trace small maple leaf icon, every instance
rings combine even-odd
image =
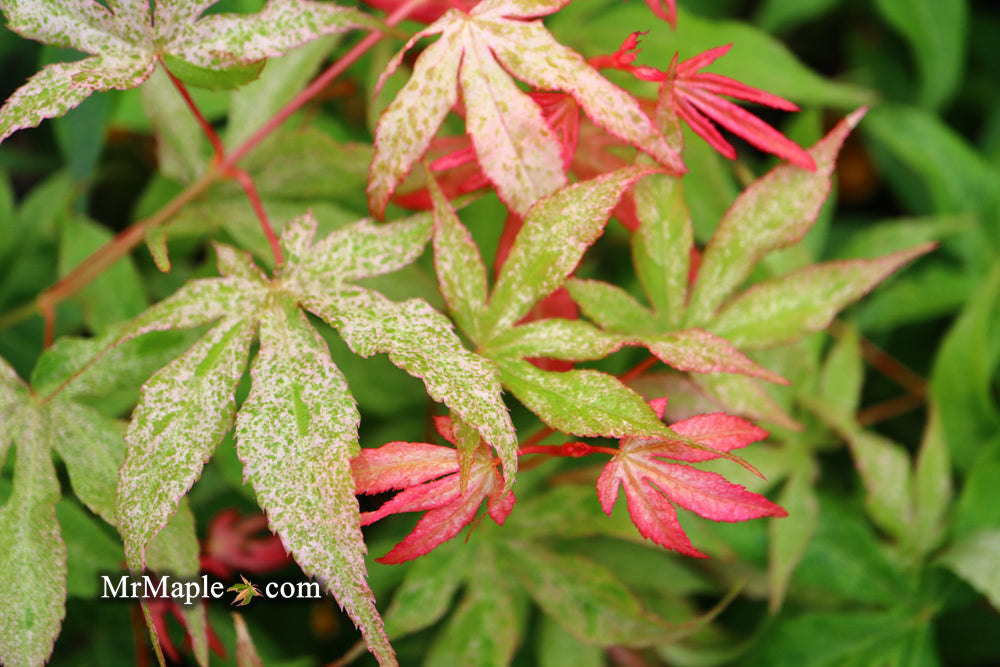
[[[238,593],[232,604],[237,604],[240,606],[245,606],[256,596],[262,595],[257,586],[248,581],[245,576],[241,575],[242,583],[237,583],[226,590]]]

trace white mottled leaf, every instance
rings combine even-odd
[[[863,112],[856,112],[840,123],[825,137],[808,151],[818,165],[816,171],[810,172],[790,164],[779,165],[743,191],[723,217],[704,253],[696,281],[693,287],[685,321],[689,327],[706,324],[719,306],[748,276],[760,259],[770,252],[796,243],[812,227],[830,191],[832,174],[840,147],[853,127],[860,121]]]
[[[557,289],[576,267],[588,247],[601,235],[613,209],[623,193],[631,184],[649,172],[647,168],[629,167],[566,188],[536,204],[528,214],[496,281],[486,316],[487,337],[493,336],[523,318],[537,302]]]
[[[77,106],[93,92],[114,89],[127,89],[136,87],[150,75],[153,69],[153,59],[140,56],[132,57],[93,56],[79,61],[49,65],[33,76],[7,99],[0,111],[0,142],[18,129],[37,126],[42,120],[60,116]]]
[[[244,371],[255,324],[253,319],[223,321],[211,330],[186,353],[154,375],[144,386],[139,404],[135,410],[125,438],[129,450],[119,476],[117,507],[118,526],[122,535],[130,569],[142,570],[146,547],[175,511],[178,502],[189,490],[217,445],[232,426],[235,409],[234,398],[236,387]]]
[[[755,285],[726,306],[709,326],[711,331],[743,349],[764,348],[782,343],[825,328],[839,311],[866,294],[887,277],[904,265],[934,248],[936,244],[927,244],[871,260],[860,259],[828,262],[808,267],[784,276]]]
[[[115,504],[118,473],[125,456],[124,424],[102,414],[95,409],[66,399],[61,394],[47,405],[53,447],[65,463],[75,495],[92,511],[111,525],[116,525]]]
[[[537,357],[573,361],[584,361],[601,359],[616,351],[629,341],[624,336],[604,332],[581,320],[551,318],[532,322],[505,330],[493,339],[484,353],[491,357],[502,356],[514,358]]]
[[[459,329],[477,343],[482,339],[480,319],[484,310],[488,291],[486,269],[478,248],[468,231],[457,216],[435,182],[431,179],[429,187],[434,203],[435,230],[433,239],[435,267],[441,292]]]
[[[381,216],[392,192],[410,171],[432,140],[448,112],[458,99],[456,84],[462,52],[459,46],[460,36],[447,34],[423,51],[415,65],[413,74],[380,118],[375,132],[375,152],[371,165],[367,190],[370,209],[377,216]]]
[[[169,53],[201,67],[219,69],[278,56],[319,37],[361,27],[375,28],[378,24],[372,17],[355,9],[307,0],[271,0],[261,12],[249,15],[231,14],[213,14],[189,24],[172,39],[168,47]]]
[[[781,384],[789,384],[784,378],[760,366],[734,347],[726,340],[701,329],[688,329],[654,336],[642,337],[642,341],[661,361],[678,370],[701,373],[738,373]]]
[[[498,196],[515,212],[522,216],[541,198],[552,194],[567,183],[562,167],[559,141],[544,119],[540,109],[512,80],[497,63],[488,45],[491,36],[470,25],[464,31],[464,52],[460,74],[466,109],[466,126],[483,171],[497,187]]]
[[[360,627],[369,647],[382,666],[397,664],[368,584],[363,555],[366,551],[360,524],[349,460],[359,451],[357,428],[361,419],[343,376],[331,360],[325,343],[308,323],[303,314],[291,305],[277,304],[261,320],[261,350],[251,370],[252,389],[237,418],[237,451],[244,464],[245,477],[252,483],[271,526],[306,573],[319,579]]]
[[[484,440],[495,448],[503,463],[507,484],[512,484],[517,464],[517,441],[511,421],[501,397],[501,388],[496,370],[490,361],[465,349],[444,316],[419,299],[396,303],[373,291],[356,289],[352,295],[344,294],[325,300],[312,297],[304,302],[305,307],[335,327],[354,353],[364,357],[386,352],[393,364],[423,381],[431,398],[443,403],[465,423],[476,428]]]
[[[55,46],[74,49],[93,55],[119,53],[135,50],[133,46],[119,36],[114,17],[103,7],[92,0],[48,0],[44,3],[27,0],[8,0],[1,5],[9,28],[24,37]]]
[[[9,667],[41,665],[48,659],[65,614],[66,586],[66,550],[55,515],[55,505],[60,497],[60,487],[50,458],[47,428],[36,411],[24,411],[24,427],[19,433],[12,494],[0,511],[0,560],[0,662]]]
[[[157,33],[167,40],[171,40],[180,32],[187,30],[191,24],[197,20],[203,13],[207,9],[218,2],[218,0],[156,0],[155,5],[154,21]]]
[[[14,415],[24,403],[28,396],[27,385],[19,378],[16,371],[0,356],[0,467],[2,467],[9,446],[15,435],[15,431],[20,429],[20,422]]]

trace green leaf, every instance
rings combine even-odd
[[[877,0],[876,6],[886,20],[907,40],[922,76],[921,105],[933,109],[939,108],[951,98],[962,81],[966,54],[966,38],[969,9],[966,0]]]
[[[754,349],[777,345],[825,328],[839,311],[866,294],[887,277],[907,263],[931,250],[933,246],[923,245],[873,260],[848,260],[822,263],[756,285],[739,296],[721,311],[710,327],[712,331],[738,347]]]
[[[772,33],[784,33],[796,27],[809,21],[818,19],[840,4],[843,0],[765,0],[755,11],[753,23]]]
[[[145,385],[125,436],[128,452],[119,477],[117,507],[118,526],[123,537],[130,569],[140,571],[144,565],[146,547],[175,511],[179,500],[187,493],[216,447],[232,426],[235,410],[234,395],[245,368],[251,340],[256,324],[253,320],[226,320],[208,332],[189,351],[153,376]]]
[[[54,448],[66,465],[75,494],[88,508],[111,525],[116,525],[115,503],[119,469],[125,457],[124,424],[104,416],[95,410],[59,396],[48,404],[49,427],[52,431]]]
[[[858,471],[866,490],[866,509],[874,523],[900,541],[909,540],[913,521],[913,477],[909,455],[903,447],[888,439],[872,432],[858,430],[846,435]]]
[[[766,254],[798,242],[815,222],[831,188],[831,177],[840,148],[850,131],[860,122],[862,113],[857,111],[842,121],[825,137],[808,151],[818,166],[814,173],[789,164],[776,167],[741,193],[722,219],[705,251],[691,295],[685,322],[689,326],[699,326],[711,321],[713,315],[726,298],[747,278],[754,267]]]
[[[503,383],[518,399],[549,426],[560,431],[588,437],[622,437],[641,434],[656,435],[670,432],[656,416],[644,399],[613,376],[591,370],[574,370],[560,373],[543,371],[525,361],[500,357],[497,361]]]
[[[509,327],[526,315],[537,302],[557,289],[575,268],[586,250],[601,234],[611,213],[624,191],[637,180],[650,172],[646,168],[630,167],[570,186],[536,204],[529,212],[497,279],[484,320],[487,340]]]
[[[685,199],[682,180],[663,174],[653,174],[637,184],[634,195],[640,227],[632,237],[632,256],[638,277],[653,308],[658,313],[660,322],[675,329],[682,320],[686,306],[690,253],[693,243],[693,228]]]
[[[788,512],[787,517],[769,522],[768,567],[769,608],[773,614],[780,609],[788,592],[792,576],[815,533],[819,522],[819,502],[814,489],[817,472],[816,464],[808,456],[799,456],[798,464],[790,474],[776,502]]]
[[[474,556],[465,555],[474,563],[468,576],[465,595],[443,630],[435,639],[423,663],[427,667],[505,667],[509,665],[519,644],[526,613],[523,593],[505,570],[500,568],[497,559],[488,549],[483,549]]]
[[[996,501],[996,480],[1000,478],[1000,436],[996,435],[991,439],[979,445],[978,455],[968,471],[954,510],[953,531],[955,537],[963,537],[982,529],[987,529],[1000,525],[1000,505]]]
[[[820,376],[819,396],[824,403],[843,419],[852,419],[859,408],[864,377],[864,364],[862,359],[858,331],[854,326],[846,325],[837,331],[837,337],[823,363]]]
[[[913,504],[915,512],[912,541],[922,555],[928,553],[938,546],[944,534],[946,514],[953,496],[952,472],[948,448],[943,436],[937,411],[932,407],[931,412],[916,460],[914,476],[914,497]]]
[[[156,135],[159,170],[164,176],[181,183],[192,183],[203,171],[211,151],[208,141],[194,116],[164,70],[158,67],[140,89],[143,109]],[[147,230],[147,240],[156,229],[162,231],[162,227],[154,227]]]
[[[166,68],[183,83],[191,86],[213,90],[226,90],[238,88],[256,80],[260,75],[267,61],[262,60],[245,64],[238,64],[218,69],[211,69],[193,64],[168,53],[163,55],[163,61]]]
[[[495,366],[488,360],[464,349],[447,319],[421,300],[414,299],[401,303],[392,302],[374,291],[355,289],[355,294],[328,299],[303,298],[304,306],[321,317],[337,330],[355,354],[366,357],[376,353],[387,353],[393,364],[423,381],[431,398],[444,404],[466,424],[476,427],[484,441],[495,448],[502,461],[507,484],[512,484],[517,464],[517,439],[501,395],[501,389]]]
[[[971,585],[988,599],[995,609],[1000,610],[1000,529],[991,529],[972,534],[953,545],[940,557],[939,562]]]
[[[580,642],[565,631],[550,616],[546,615],[540,619],[540,626],[537,652],[536,656],[539,667],[602,667],[606,664],[604,652],[599,648]]]
[[[493,339],[483,353],[492,358],[500,357],[515,358],[536,357],[575,361],[581,361],[601,359],[622,347],[628,340],[623,336],[605,333],[584,321],[551,318],[532,322],[505,330]]]
[[[633,335],[653,335],[657,334],[656,315],[623,289],[615,285],[595,280],[585,280],[570,278],[564,283],[567,290],[580,307],[583,314],[605,329],[617,333]]]
[[[385,626],[387,634],[395,639],[431,626],[439,621],[449,609],[456,592],[461,585],[471,564],[467,550],[456,547],[455,542],[448,542],[413,562],[407,569],[403,582],[395,592],[390,605],[385,614]]]
[[[693,382],[722,405],[725,411],[755,420],[767,421],[792,430],[801,430],[802,426],[783,410],[758,381],[747,376],[741,375],[712,373],[691,375]]]
[[[66,550],[55,515],[55,506],[60,496],[60,488],[48,451],[48,435],[37,411],[25,412],[25,422],[18,441],[12,494],[0,511],[0,532],[4,537],[0,542],[0,661],[11,667],[43,664],[49,657],[65,614],[66,586]]]
[[[245,477],[252,483],[259,501],[267,513],[269,524],[308,575],[315,576],[337,599],[360,628],[370,649],[382,665],[397,664],[366,580],[365,551],[349,462],[359,449],[357,430],[360,416],[342,374],[331,361],[327,347],[300,311],[289,304],[277,303],[263,317],[260,330],[261,348],[251,370],[252,389],[238,416],[236,425],[237,451],[244,464]]]
[[[19,421],[14,416],[16,412],[25,402],[29,394],[26,386],[14,369],[0,356],[0,468],[6,458],[7,450],[12,440],[15,436],[15,429],[19,429]]]
[[[757,364],[732,346],[726,340],[701,329],[687,329],[654,336],[645,336],[639,339],[654,355],[666,364],[678,370],[690,372],[705,373],[721,372],[743,374],[779,384],[788,384],[787,380]]]
[[[434,251],[434,262],[441,292],[447,302],[449,310],[459,329],[477,343],[483,340],[481,320],[487,297],[487,284],[486,269],[479,251],[469,232],[461,222],[433,179],[429,178],[428,185],[433,199],[435,228],[433,241]]]
[[[934,403],[938,406],[942,429],[953,459],[960,470],[967,470],[972,464],[982,443],[991,440],[1000,429],[1000,411],[992,389],[997,366],[1000,361],[1000,267],[996,267],[977,287],[965,308],[946,335],[939,349],[931,375],[930,390]]]
[[[78,293],[73,299],[82,305],[85,321],[92,332],[101,333],[112,324],[134,317],[146,309],[149,304],[141,278],[131,258],[124,257],[108,268]],[[78,265],[88,260],[92,252],[103,246],[112,239],[113,234],[102,226],[82,216],[67,216],[63,221],[58,260],[59,273],[63,276]]]
[[[98,598],[101,594],[101,575],[120,570],[124,556],[120,540],[106,529],[99,520],[73,500],[63,497],[56,505],[56,515],[67,550],[67,593],[69,597]]]
[[[556,554],[530,543],[516,541],[503,544],[501,551],[504,567],[514,572],[536,603],[568,633],[579,641],[596,646],[622,645],[627,646],[646,646],[667,635],[666,628],[644,611],[636,597],[605,568],[594,561],[575,555]]]

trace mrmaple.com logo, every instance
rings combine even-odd
[[[197,579],[188,579],[173,577],[169,575],[155,576],[145,575],[140,578],[133,578],[123,574],[116,580],[114,576],[102,575],[102,599],[170,599],[188,606],[197,600],[223,598],[228,591],[234,594],[233,604],[246,605],[255,597],[261,596],[270,599],[317,599],[323,596],[318,582],[269,582],[260,588],[241,575],[242,581],[227,588],[222,582],[210,580],[207,574]]]

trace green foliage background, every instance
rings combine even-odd
[[[693,634],[642,653],[649,664],[794,666],[849,665],[990,665],[1000,661],[1000,521],[1000,190],[1000,61],[995,54],[1000,8],[988,0],[682,0],[679,32],[673,33],[637,0],[575,2],[547,23],[560,40],[587,55],[612,52],[631,31],[646,30],[640,62],[664,67],[676,50],[682,59],[731,40],[737,47],[716,71],[791,99],[805,110],[794,118],[773,117],[791,137],[808,146],[845,112],[865,103],[873,106],[839,160],[839,192],[803,245],[768,259],[756,278],[814,261],[884,254],[932,239],[941,247],[844,315],[835,330],[759,356],[765,365],[795,382],[775,395],[805,430],[774,429],[770,444],[751,448],[747,459],[769,475],[769,483],[735,480],[770,492],[789,512],[790,518],[723,526],[692,520],[684,528],[716,557],[705,563],[555,527],[570,520],[541,501],[516,509],[530,524],[509,529],[524,536],[547,532],[582,588],[549,592],[553,607],[544,614],[518,594],[490,589],[491,564],[453,543],[408,566],[370,565],[371,583],[383,610],[405,577],[415,598],[386,620],[407,638],[394,642],[402,664],[446,664],[470,632],[504,642],[505,621],[531,618],[514,665],[618,665],[622,657],[579,644],[550,619],[573,609],[572,595],[609,585],[569,556],[579,552],[606,565],[652,610],[680,621],[709,608],[742,582],[739,594],[716,619]],[[0,314],[25,304],[116,232],[164,203],[207,152],[197,142],[157,167],[151,132],[139,91],[95,95],[66,116],[13,136],[0,151]],[[312,208],[326,232],[367,214],[363,191],[373,120],[388,91],[368,106],[375,76],[394,49],[385,45],[297,119],[314,127],[306,139],[273,140],[246,161],[275,220]],[[219,185],[171,226],[172,273],[162,275],[144,250],[121,262],[58,311],[58,335],[78,335],[137,314],[190,278],[214,273],[204,237],[235,241],[268,262],[266,244],[236,187]],[[123,554],[114,532],[67,496],[56,509],[69,550],[69,604],[52,665],[133,663],[133,631],[143,632],[126,605],[97,600],[97,574],[120,569]],[[349,622],[330,598],[314,604],[258,602],[244,612],[265,664],[322,665],[344,653],[357,639]],[[363,411],[362,444],[427,439],[425,396],[418,383],[381,357],[361,361],[333,336],[326,338]],[[704,242],[743,183],[769,166],[744,149],[732,165],[689,136],[686,157],[693,169],[685,184],[699,242]],[[224,507],[256,508],[230,442],[225,443],[189,497],[202,534],[210,517]],[[5,97],[41,64],[68,56],[0,31],[0,95]],[[640,290],[627,268],[627,235],[613,224],[579,273]],[[42,325],[36,317],[0,332],[0,354],[28,378],[41,351]],[[197,101],[234,138],[255,124],[242,94],[201,91]],[[440,306],[427,256],[421,264],[376,280],[379,290],[395,299],[419,295]],[[502,205],[487,196],[461,213],[489,261],[503,222]],[[461,616],[462,627],[443,615],[461,578],[467,601],[498,595],[505,603],[481,618]],[[303,78],[347,47],[329,40],[289,58],[288,70]],[[143,377],[121,378],[114,396],[99,401],[101,411],[121,417],[133,406]],[[404,518],[367,533],[372,554],[381,555],[413,525]],[[189,335],[158,333],[148,353],[152,369],[184,348]],[[901,386],[869,364],[875,346],[910,369]],[[224,609],[214,605],[209,615],[233,661],[234,629]],[[533,562],[525,577],[555,567],[526,544],[516,563]],[[622,373],[643,356],[635,350],[611,357],[601,368]],[[427,630],[413,609],[439,607],[443,619]],[[214,7],[220,11],[257,9],[253,0],[230,0]],[[471,542],[488,541],[499,529],[482,525]],[[518,498],[532,498],[527,473],[518,481]],[[9,464],[0,480],[0,499],[9,495]],[[436,592],[436,601],[415,594],[414,582]],[[577,497],[534,496],[571,507]],[[301,577],[293,566],[274,578]],[[164,115],[159,125],[185,121]]]

